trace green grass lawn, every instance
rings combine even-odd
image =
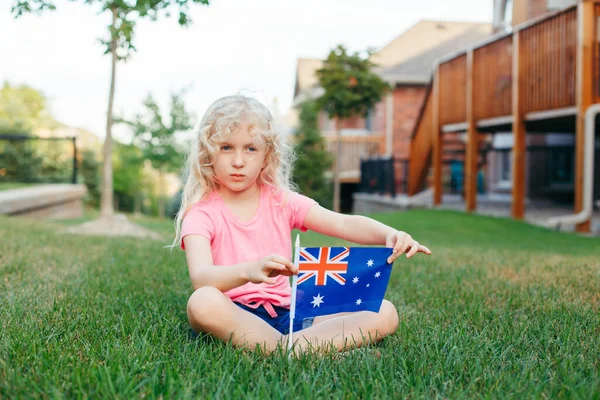
[[[510,220],[467,215],[448,211],[415,211],[374,217],[406,231],[433,250],[434,256],[397,260],[386,297],[397,306],[401,319],[397,333],[380,344],[381,359],[360,352],[343,357],[305,357],[290,363],[281,356],[262,358],[257,354],[239,351],[206,337],[192,338],[184,310],[191,288],[182,251],[162,248],[171,242],[172,225],[169,221],[140,220],[147,226],[165,234],[165,243],[133,239],[72,236],[56,232],[66,225],[0,217],[0,398],[60,397],[147,398],[387,398],[445,397],[600,398],[600,239],[552,232]],[[302,235],[302,245],[337,245],[343,242],[309,233]]]
[[[28,183],[8,182],[0,182],[0,191],[16,189],[34,186],[39,184],[32,183]]]

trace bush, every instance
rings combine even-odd
[[[80,163],[79,173],[88,191],[86,199],[86,203],[94,207],[98,207],[100,203],[100,164],[96,159],[94,152],[87,150],[82,153],[82,157]]]
[[[0,144],[0,164],[2,167],[0,175],[0,181],[5,182],[37,182],[41,181],[41,176],[43,160],[37,153],[32,144],[25,141],[11,141]]]
[[[332,201],[332,184],[325,179],[325,172],[331,168],[332,162],[332,156],[326,151],[324,140],[318,128],[318,110],[316,104],[310,100],[302,104],[300,116],[300,122],[296,144],[296,151],[298,154],[298,159],[295,165],[293,179],[303,194],[313,199],[325,208],[330,208]]]

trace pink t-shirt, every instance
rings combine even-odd
[[[260,190],[260,201],[255,215],[248,221],[242,222],[229,210],[218,193],[214,191],[203,200],[193,205],[184,218],[182,224],[182,237],[181,248],[185,249],[183,238],[188,235],[201,235],[209,239],[211,247],[214,265],[229,265],[258,260],[273,254],[278,254],[291,259],[292,252],[291,229],[307,230],[303,225],[304,219],[309,210],[316,202],[308,197],[289,191],[277,191],[271,187],[263,185]],[[290,308],[291,289],[288,277],[279,275],[275,284],[262,284],[247,283],[224,293],[234,301],[256,309],[262,304],[271,316],[276,316],[273,306]]]

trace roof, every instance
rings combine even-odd
[[[382,78],[392,84],[426,84],[430,81],[433,70],[434,64],[443,57],[455,52],[466,49],[468,47],[489,37],[492,31],[491,24],[472,24],[470,28],[464,30],[460,33],[432,47],[427,50],[391,67],[375,69],[375,72]]]
[[[379,66],[374,70],[387,80],[394,80],[397,75],[409,82],[413,79],[416,83],[429,82],[433,61],[450,53],[461,49],[490,35],[492,31],[492,25],[488,23],[454,22],[423,20],[414,25],[371,56],[371,61]],[[316,71],[323,67],[323,60],[308,58],[299,58],[297,62],[296,78],[294,92],[294,106],[298,105],[307,98],[313,98],[319,94],[318,81]],[[387,71],[386,67],[397,68],[402,62],[417,62],[406,67],[406,71],[401,68],[398,75],[391,71]]]
[[[458,22],[445,21],[422,20],[397,37],[378,51],[371,57],[371,61],[381,67],[389,67],[401,63],[438,46],[443,43],[456,38],[470,31],[477,31],[487,36],[492,33],[492,25],[488,23]]]

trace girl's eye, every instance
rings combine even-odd
[[[253,152],[257,151],[258,150],[254,147],[250,147],[249,146],[248,151]]]
[[[231,150],[231,146],[227,145],[222,145],[221,148],[222,151],[227,151]]]

